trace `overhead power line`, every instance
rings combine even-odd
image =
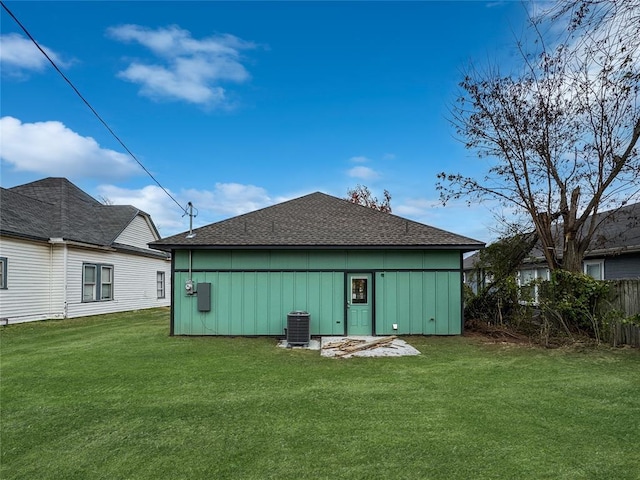
[[[109,132],[133,159],[144,171],[163,191],[185,214],[190,214],[169,192],[154,176],[142,163],[118,136],[70,80],[62,71],[20,21],[6,5],[5,2],[0,0],[0,4],[22,30],[25,34],[46,58],[65,81]]]

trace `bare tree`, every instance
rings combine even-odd
[[[556,9],[530,21],[535,40],[532,45],[518,44],[522,66],[517,74],[502,75],[498,68],[483,70],[470,68],[461,83],[461,93],[452,111],[452,122],[467,147],[492,163],[484,178],[477,179],[458,174],[440,173],[437,185],[443,204],[453,199],[465,198],[469,201],[495,200],[516,214],[524,214],[538,238],[550,270],[560,268],[575,272],[581,271],[582,261],[598,225],[605,218],[596,214],[637,200],[640,189],[640,160],[637,146],[640,135],[640,21],[640,0],[569,0],[560,2]],[[547,45],[542,26],[566,21],[566,34],[552,46]],[[538,48],[534,54],[529,53],[529,48]]]
[[[385,188],[383,195],[385,200],[379,201],[377,197],[374,197],[367,186],[358,185],[354,188],[348,190],[346,199],[353,203],[368,207],[386,213],[391,213],[392,211],[390,203],[391,199],[390,193]]]

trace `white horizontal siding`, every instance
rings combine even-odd
[[[147,243],[158,240],[156,235],[153,232],[150,225],[147,221],[145,217],[141,215],[137,215],[121,233],[114,242],[118,243],[148,249]]]
[[[125,253],[83,249],[70,247],[68,257],[67,284],[67,313],[69,317],[75,317],[150,308],[170,305],[170,261]],[[82,302],[82,273],[83,263],[109,264],[113,266],[113,300],[92,302]],[[165,298],[157,299],[156,279],[158,270],[165,272],[166,281],[165,285],[166,291]]]
[[[0,236],[0,256],[7,258],[7,289],[0,289],[0,318],[7,319],[8,323],[13,323],[54,318],[62,318],[64,314],[64,306],[60,299],[59,295],[53,296],[51,289],[51,273],[53,266],[52,247],[49,243],[18,240]]]
[[[171,293],[171,276],[170,261],[146,256],[71,246],[64,243],[53,244],[0,237],[0,256],[7,258],[7,289],[0,289],[0,318],[10,323],[91,315],[158,307],[170,305]],[[101,302],[82,302],[82,263],[110,264],[114,266],[114,300]],[[157,271],[165,271],[165,298],[157,299]]]
[[[56,314],[54,318],[66,317],[66,280],[65,269],[67,245],[62,243],[58,243],[51,246],[51,260],[50,291],[52,310],[63,313]]]

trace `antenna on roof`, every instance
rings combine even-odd
[[[188,214],[190,218],[189,223],[189,234],[185,237],[188,239],[194,238],[196,235],[193,231],[193,218],[197,216],[197,208],[195,215],[193,212],[194,207],[193,206],[192,202],[189,201],[187,205],[188,211],[188,213],[186,209],[184,214],[183,217]]]

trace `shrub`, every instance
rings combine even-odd
[[[605,282],[598,281],[587,275],[558,269],[552,272],[550,281],[541,283],[540,296],[540,308],[542,313],[543,327],[547,336],[554,333],[564,332],[570,336],[574,334],[586,334],[594,338],[598,341],[602,338],[603,328],[606,324],[599,308],[600,302],[608,297],[609,287]]]

